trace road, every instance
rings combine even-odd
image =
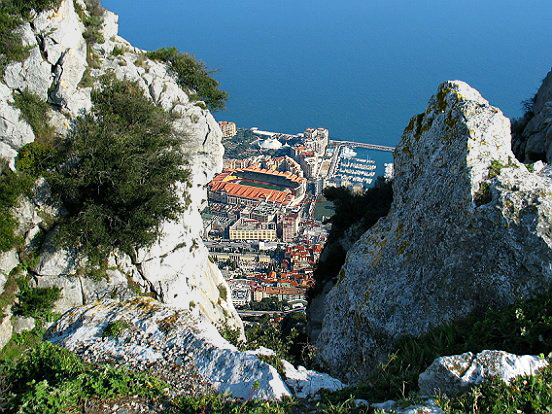
[[[242,310],[238,310],[238,313],[240,317],[257,317],[267,315],[285,315],[290,313],[299,312],[303,312],[307,309],[303,307],[300,308],[292,309],[284,311],[262,311]]]

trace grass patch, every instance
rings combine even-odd
[[[80,82],[79,82],[78,86],[81,88],[92,88],[94,85],[94,77],[92,76],[90,67],[87,67],[84,72]]]
[[[55,129],[49,125],[49,120],[48,113],[50,110],[50,105],[38,95],[28,90],[14,93],[14,106],[20,110],[22,114],[22,118],[30,125],[36,137],[36,140],[43,143],[52,142],[55,136]]]
[[[118,320],[109,323],[104,330],[102,336],[105,337],[112,337],[116,338],[119,337],[126,331],[130,328],[130,324],[126,321],[122,320]]]
[[[497,379],[491,380],[471,389],[470,392],[450,400],[442,397],[438,402],[446,414],[456,414],[471,413],[475,414],[484,413],[552,413],[552,367],[547,367],[538,376],[524,376],[516,378],[509,385]]]
[[[61,293],[61,289],[56,287],[46,288],[34,288],[30,286],[28,278],[23,277],[18,280],[19,291],[17,295],[18,302],[13,308],[14,315],[44,319],[51,319],[52,309],[55,303],[60,297]]]
[[[357,388],[355,392],[358,397],[376,401],[400,398],[417,389],[418,376],[439,356],[454,355],[470,352],[477,353],[487,349],[497,349],[516,354],[548,355],[552,351],[552,347],[549,340],[552,336],[552,290],[537,297],[500,309],[489,309],[476,312],[452,324],[434,329],[420,338],[405,337],[397,343],[395,350],[367,380],[366,385]]]
[[[139,396],[155,400],[163,397],[166,384],[157,378],[145,373],[136,373],[123,368],[114,368],[107,366],[95,366],[84,363],[80,358],[66,349],[44,342],[40,342],[15,361],[3,359],[0,363],[0,377],[5,377],[8,387],[2,394],[3,403],[9,412],[28,413],[60,413],[79,412],[82,403],[92,398],[111,399],[123,396]]]
[[[172,73],[175,77],[179,86],[195,93],[190,96],[190,100],[203,100],[211,110],[223,110],[228,97],[227,93],[219,89],[219,82],[211,77],[214,72],[207,69],[204,63],[195,59],[192,55],[180,52],[175,48],[163,48],[156,51],[148,52],[147,55],[150,59],[161,61],[168,64]]]
[[[52,143],[39,141],[35,141],[26,145],[20,149],[16,161],[16,168],[20,174],[36,179],[47,173],[48,170],[54,166],[56,162],[60,162],[58,152]]]

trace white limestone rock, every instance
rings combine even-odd
[[[7,307],[9,308],[3,310],[5,316],[0,321],[0,350],[4,348],[4,347],[10,340],[12,336],[13,332],[13,327],[11,321],[11,306]]]
[[[31,47],[28,58],[22,62],[15,62],[8,65],[5,70],[3,82],[12,90],[28,90],[36,94],[46,101],[48,94],[48,90],[52,82],[52,77],[51,66],[47,61],[43,59],[35,34],[31,28],[30,24],[26,23],[20,29],[23,34],[23,44],[27,46]]]
[[[449,323],[477,309],[508,305],[518,299],[531,297],[552,285],[552,235],[549,224],[552,220],[551,171],[547,168],[532,174],[516,160],[510,149],[510,127],[508,119],[465,83],[456,81],[442,84],[430,101],[426,111],[411,120],[394,155],[395,175],[393,186],[394,200],[389,214],[363,235],[348,252],[340,280],[326,296],[322,329],[316,344],[320,351],[320,360],[331,374],[350,380],[361,380],[385,357],[399,338],[406,335],[417,337],[434,327]]]
[[[116,359],[123,358],[130,359],[135,363],[155,361],[168,364],[181,363],[190,358],[200,375],[208,380],[219,393],[227,392],[236,397],[248,399],[262,399],[273,400],[292,395],[290,391],[273,367],[261,361],[254,355],[238,351],[235,347],[222,338],[216,328],[203,317],[193,315],[189,312],[159,303],[150,298],[141,297],[125,302],[105,301],[69,310],[50,329],[48,333],[49,340],[74,351],[108,355]],[[118,338],[98,341],[109,322],[123,319],[132,326]]]
[[[2,291],[5,281],[5,276],[9,274],[19,263],[19,258],[15,249],[13,249],[6,252],[0,252],[0,292]],[[3,277],[4,282],[1,281]]]
[[[106,42],[94,46],[94,50],[99,59],[100,68],[90,70],[95,80],[107,72],[112,72],[117,78],[138,82],[147,97],[176,116],[174,123],[175,129],[182,138],[182,147],[188,158],[190,173],[190,183],[180,185],[184,200],[189,202],[189,209],[175,222],[162,224],[163,234],[151,248],[139,250],[133,260],[121,252],[114,252],[109,281],[91,281],[84,275],[74,276],[85,268],[79,253],[53,247],[53,243],[47,243],[40,255],[38,266],[34,270],[38,286],[61,286],[63,290],[57,309],[62,310],[100,298],[109,297],[127,298],[139,290],[155,294],[160,300],[203,315],[218,326],[237,329],[243,334],[243,325],[228,295],[229,289],[218,268],[208,260],[208,253],[201,240],[202,222],[198,210],[206,200],[206,185],[222,168],[222,134],[213,116],[190,101],[186,92],[178,85],[165,64],[145,59],[143,52],[117,35],[118,27],[116,14],[106,11],[102,30]],[[90,88],[83,88],[79,84],[87,67],[86,57],[87,51],[83,36],[84,26],[75,12],[73,0],[63,0],[58,10],[45,11],[34,17],[31,24],[21,26],[25,43],[33,47],[26,61],[8,65],[4,82],[0,87],[0,156],[7,158],[13,163],[19,149],[35,139],[29,124],[20,119],[20,111],[10,106],[14,90],[28,89],[57,106],[58,111],[52,111],[50,123],[60,135],[66,133],[76,117],[91,108]],[[23,200],[17,211],[20,232],[28,244],[44,225],[40,215],[45,212],[53,216],[63,214],[63,210],[50,199],[40,202],[33,200]],[[123,56],[112,56],[115,47],[123,49]],[[48,234],[47,240],[51,240],[54,234]],[[86,9],[84,3],[79,0],[79,4]]]
[[[421,404],[414,404],[403,408],[401,403],[392,400],[381,403],[377,403],[371,404],[372,408],[379,410],[386,414],[444,414],[443,410],[436,404],[434,400],[428,400]]]
[[[35,325],[35,319],[31,317],[14,316],[12,323],[13,327],[13,331],[16,335],[17,334],[34,329]]]
[[[463,393],[472,386],[477,385],[492,378],[497,378],[507,383],[514,378],[520,376],[536,375],[539,371],[548,366],[548,362],[540,357],[528,355],[519,356],[502,351],[495,351],[487,350],[474,355],[470,352],[459,355],[441,357],[434,360],[428,369],[420,374],[418,382],[421,395],[435,395],[443,393],[449,396],[453,396]]]
[[[322,390],[326,390],[331,392],[341,390],[347,386],[337,379],[325,373],[321,373],[313,370],[307,370],[304,366],[299,366],[296,368],[290,363],[288,361],[282,360],[285,371],[285,381],[296,397],[301,398],[311,397],[317,394]]]
[[[0,84],[0,118],[0,157],[11,162],[13,168],[13,161],[17,155],[17,151],[22,147],[27,144],[34,141],[35,137],[30,125],[25,122],[22,117],[21,111],[14,106],[14,102],[12,90],[0,82]]]

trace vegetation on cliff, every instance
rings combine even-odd
[[[210,76],[214,71],[209,71],[203,62],[199,61],[189,54],[180,52],[175,48],[163,48],[156,51],[148,52],[147,57],[167,63],[178,84],[186,91],[191,92],[190,100],[201,100],[205,102],[210,110],[223,110],[228,97],[227,93],[219,89],[219,82]]]
[[[67,248],[80,248],[92,257],[104,256],[115,248],[127,251],[152,244],[159,235],[159,226],[162,220],[174,220],[185,207],[181,201],[177,183],[187,181],[184,156],[180,148],[180,141],[173,132],[170,115],[145,97],[138,84],[107,77],[103,79],[103,87],[92,94],[93,109],[90,113],[77,119],[74,127],[57,147],[59,163],[45,174],[54,191],[60,198],[69,214],[60,226],[59,238]]]
[[[338,242],[348,229],[354,230],[349,234],[351,244],[355,241],[381,218],[386,216],[390,209],[393,198],[392,182],[387,180],[382,177],[378,177],[373,187],[360,194],[355,194],[344,187],[329,187],[324,190],[324,197],[335,205],[335,213],[328,221],[332,226],[324,249],[330,249],[329,260],[321,259],[314,274],[316,282],[315,287],[309,290],[309,297],[312,297],[321,290],[326,282],[336,277],[345,261],[346,253]],[[323,253],[322,258],[328,254]]]
[[[22,34],[18,29],[20,25],[29,20],[32,10],[38,12],[59,7],[61,0],[3,0],[0,4],[0,75],[2,75],[6,66],[11,62],[24,60],[29,54],[29,48],[22,43]]]

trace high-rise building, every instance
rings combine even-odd
[[[228,121],[220,121],[218,123],[222,131],[223,135],[223,137],[232,137],[236,135],[237,133],[237,128],[236,123]]]

